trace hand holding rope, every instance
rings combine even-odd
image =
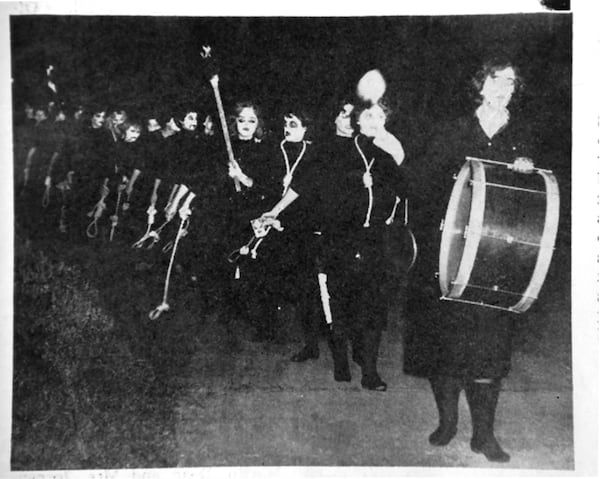
[[[122,180],[117,189],[117,199],[114,214],[110,216],[111,224],[111,228],[109,237],[109,241],[113,241],[114,233],[119,221],[119,217],[118,214],[123,191],[126,189],[128,181],[127,177],[123,177]]]
[[[192,192],[190,192],[183,205],[179,210],[179,215],[181,219],[179,229],[176,237],[171,256],[167,272],[163,294],[162,303],[149,313],[149,320],[157,320],[164,311],[168,311],[170,307],[167,301],[169,284],[173,264],[175,255],[180,238],[183,236],[183,231],[186,231],[189,223],[189,217],[191,214],[190,204],[196,195]]]
[[[257,255],[257,249],[271,229],[274,228],[279,231],[283,231],[284,229],[279,220],[272,216],[264,215],[251,221],[252,228],[254,233],[251,239],[245,245],[240,248],[235,250],[229,254],[227,258],[229,263],[234,263],[242,256],[250,255],[252,259],[256,259]]]
[[[88,238],[96,238],[98,233],[98,229],[97,224],[104,211],[107,207],[105,201],[109,193],[108,182],[109,184],[109,179],[105,177],[101,191],[100,195],[101,195],[100,199],[91,211],[87,213],[87,217],[92,217],[93,219],[86,229],[86,234]]]
[[[189,190],[186,185],[176,185],[172,188],[169,200],[164,210],[165,214],[165,221],[155,230],[151,231],[148,235],[152,239],[152,243],[146,248],[151,249],[154,245],[160,241],[160,234],[164,228],[173,218],[177,210],[177,208],[181,199]]]
[[[57,184],[57,188],[61,193],[62,204],[61,205],[59,221],[59,230],[62,234],[67,232],[67,211],[68,193],[71,189],[72,182],[69,176],[67,176],[67,179]]]
[[[141,248],[144,244],[150,237],[151,228],[155,220],[155,216],[157,212],[156,208],[157,196],[157,192],[160,181],[155,179],[152,195],[151,194],[150,204],[146,212],[148,217],[147,224],[147,229],[143,236],[136,242],[131,246],[134,248]]]

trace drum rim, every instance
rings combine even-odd
[[[537,298],[540,291],[544,283],[552,258],[558,229],[560,205],[558,182],[552,173],[542,170],[536,172],[543,177],[546,188],[546,207],[545,222],[540,244],[537,260],[529,283],[522,295],[522,299],[509,309],[513,311],[521,313],[530,308]]]
[[[536,262],[528,284],[524,291],[520,293],[521,299],[512,306],[505,307],[492,305],[486,303],[460,299],[465,289],[469,286],[468,282],[476,257],[479,242],[481,238],[485,208],[486,188],[484,163],[489,163],[497,165],[505,165],[510,168],[510,164],[490,161],[471,157],[467,157],[467,162],[462,168],[457,177],[448,206],[445,218],[440,249],[439,277],[441,290],[443,294],[440,299],[454,301],[518,313],[526,312],[536,300],[545,280],[552,258],[558,230],[560,211],[560,194],[557,181],[551,170],[534,169],[544,180],[545,188],[546,206],[544,220],[544,226],[540,240]],[[457,206],[467,173],[472,168],[473,173],[471,210],[465,234],[466,238],[458,272],[450,290],[447,286],[448,272],[441,266],[446,264],[450,250],[447,230],[451,220],[455,218]],[[481,214],[478,219],[477,211],[473,212],[476,201],[475,207],[481,207]],[[459,280],[462,272],[465,281]],[[473,258],[467,257],[467,253],[472,254]]]
[[[485,208],[486,189],[485,184],[485,170],[481,161],[467,158],[466,162],[461,169],[456,179],[447,209],[444,221],[444,226],[442,233],[439,260],[439,282],[442,295],[452,298],[459,298],[467,286],[476,258],[480,240]],[[456,215],[456,211],[464,183],[471,179],[472,188],[471,205],[468,223],[465,227],[465,244],[456,277],[452,280],[449,276],[446,266],[450,251],[449,240],[451,234],[448,229]]]

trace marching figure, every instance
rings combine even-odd
[[[351,374],[348,359],[348,340],[352,345],[354,361],[362,368],[361,386],[368,390],[384,391],[388,388],[377,372],[378,351],[387,311],[384,290],[385,283],[384,232],[387,219],[395,204],[396,197],[405,195],[405,179],[402,165],[403,153],[397,140],[384,139],[392,135],[384,127],[390,111],[378,97],[375,104],[345,105],[338,115],[338,137],[335,150],[338,154],[324,158],[313,168],[308,181],[297,181],[268,215],[276,217],[294,201],[304,195],[317,197],[320,230],[324,237],[324,269],[327,273],[327,279],[333,325],[330,343],[334,362],[334,380],[339,381],[351,381]],[[347,136],[352,129],[346,123],[351,110],[355,126],[361,132],[352,138]],[[394,156],[376,144],[393,145]]]
[[[254,257],[240,245],[254,234],[249,222],[260,217],[270,204],[274,203],[280,187],[276,182],[276,168],[274,159],[270,157],[268,148],[263,140],[264,128],[259,108],[251,102],[239,102],[235,108],[234,125],[231,132],[231,144],[235,162],[230,162],[228,169],[229,178],[223,185],[225,194],[229,201],[229,231],[226,242],[232,251],[240,251],[239,259],[234,264],[235,271],[229,273],[233,281],[229,290],[232,296],[229,301],[232,310],[228,314],[244,317],[253,328],[252,338],[261,341],[273,338],[274,318],[266,304],[272,301],[269,286],[274,279],[267,276],[269,271],[264,254]],[[236,184],[241,188],[237,192]]]
[[[270,269],[264,273],[276,278],[271,296],[268,302],[272,308],[271,317],[285,302],[294,306],[296,316],[302,324],[305,346],[290,358],[294,363],[319,358],[318,334],[322,316],[318,308],[317,255],[320,235],[314,215],[320,198],[315,194],[302,194],[302,198],[281,214],[281,202],[276,206],[274,211],[265,214],[264,218],[274,218],[278,216],[285,231],[273,237],[265,248],[270,256]],[[280,161],[277,172],[282,199],[290,195],[297,197],[300,191],[304,192],[304,183],[312,181],[313,170],[317,167],[317,151],[311,140],[312,117],[300,108],[292,108],[283,116],[284,138],[279,144],[275,156]]]
[[[362,386],[369,390],[385,391],[387,386],[377,373],[377,358],[382,331],[385,325],[387,311],[385,294],[386,276],[384,238],[387,219],[395,204],[396,197],[405,195],[405,181],[403,167],[398,164],[404,158],[400,150],[393,150],[396,158],[377,145],[385,143],[391,134],[384,128],[389,112],[382,100],[378,100],[375,104],[359,105],[354,108],[354,116],[359,132],[353,139],[345,156],[346,164],[337,163],[338,170],[335,176],[336,187],[331,191],[336,195],[327,203],[331,205],[327,216],[329,249],[327,267],[333,322],[331,346],[334,360],[334,378],[338,381],[350,381],[351,377],[347,354],[348,340],[352,346],[352,358],[362,369]],[[394,139],[393,143],[396,149],[399,143]]]
[[[415,209],[413,226],[419,250],[416,266],[409,281],[410,291],[407,308],[407,328],[405,342],[404,369],[406,373],[429,378],[439,414],[439,427],[428,437],[431,445],[446,446],[457,433],[459,392],[464,388],[471,413],[473,431],[471,450],[484,454],[489,461],[506,462],[511,458],[500,446],[494,434],[494,420],[502,379],[509,373],[511,362],[511,337],[513,333],[513,314],[501,310],[450,301],[440,301],[439,283],[437,278],[439,250],[439,227],[452,185],[452,174],[460,168],[468,156],[513,163],[513,171],[530,172],[533,166],[530,156],[532,141],[525,126],[512,117],[507,107],[521,84],[516,67],[510,61],[494,60],[485,63],[472,82],[479,96],[479,104],[474,113],[442,127],[435,135],[424,158],[419,159],[414,168],[413,196]]]

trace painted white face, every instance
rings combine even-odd
[[[512,67],[508,67],[502,70],[499,70],[487,76],[485,80],[480,93],[484,103],[497,108],[506,108],[510,101],[515,90],[516,76],[514,69]]]
[[[386,115],[380,105],[376,104],[361,112],[357,122],[360,127],[360,132],[364,135],[370,137],[376,137],[384,128],[386,120]]]
[[[39,122],[43,121],[47,119],[47,115],[45,111],[43,110],[35,110],[34,117],[37,122]]]
[[[284,117],[284,137],[286,141],[291,142],[299,142],[303,140],[308,127],[303,126],[302,121],[296,116],[292,114]]]
[[[35,113],[34,109],[31,105],[27,104],[25,107],[25,112],[27,120],[28,119],[34,119]]]
[[[236,119],[236,123],[238,135],[239,140],[249,140],[253,138],[258,126],[258,118],[253,108],[249,107],[244,107],[241,111]]]
[[[339,113],[335,120],[336,130],[336,135],[343,137],[352,137],[354,131],[351,122],[351,116],[354,106],[350,104],[345,104],[342,109]]]
[[[55,121],[59,122],[64,121],[66,120],[66,116],[64,112],[62,110],[58,112],[55,118]]]
[[[124,141],[127,143],[131,143],[136,141],[139,137],[141,133],[141,131],[139,127],[132,125],[133,126],[129,126],[125,132],[124,137]]]
[[[98,112],[94,113],[91,119],[91,124],[92,128],[97,129],[103,126],[103,125],[105,121],[105,112]]]
[[[170,118],[170,119],[167,123],[166,128],[167,130],[171,130],[177,132],[181,131],[180,130],[179,125],[178,127],[177,123],[174,118]]]
[[[184,118],[182,122],[182,128],[188,131],[195,131],[197,127],[198,124],[197,117],[198,116],[196,112],[188,112]]]
[[[111,115],[110,119],[111,123],[115,128],[125,122],[126,116],[124,112],[113,112]]]
[[[154,118],[149,118],[147,122],[147,128],[148,132],[153,132],[157,131],[161,129],[161,127],[157,120]]]

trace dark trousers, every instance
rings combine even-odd
[[[354,359],[361,365],[363,378],[377,377],[377,361],[382,331],[385,326],[387,311],[386,287],[387,277],[382,247],[382,243],[375,238],[374,241],[363,241],[341,245],[342,249],[335,252],[335,258],[328,270],[328,282],[333,320],[332,339],[334,366],[337,373],[347,370],[347,345],[349,341],[352,346]]]

